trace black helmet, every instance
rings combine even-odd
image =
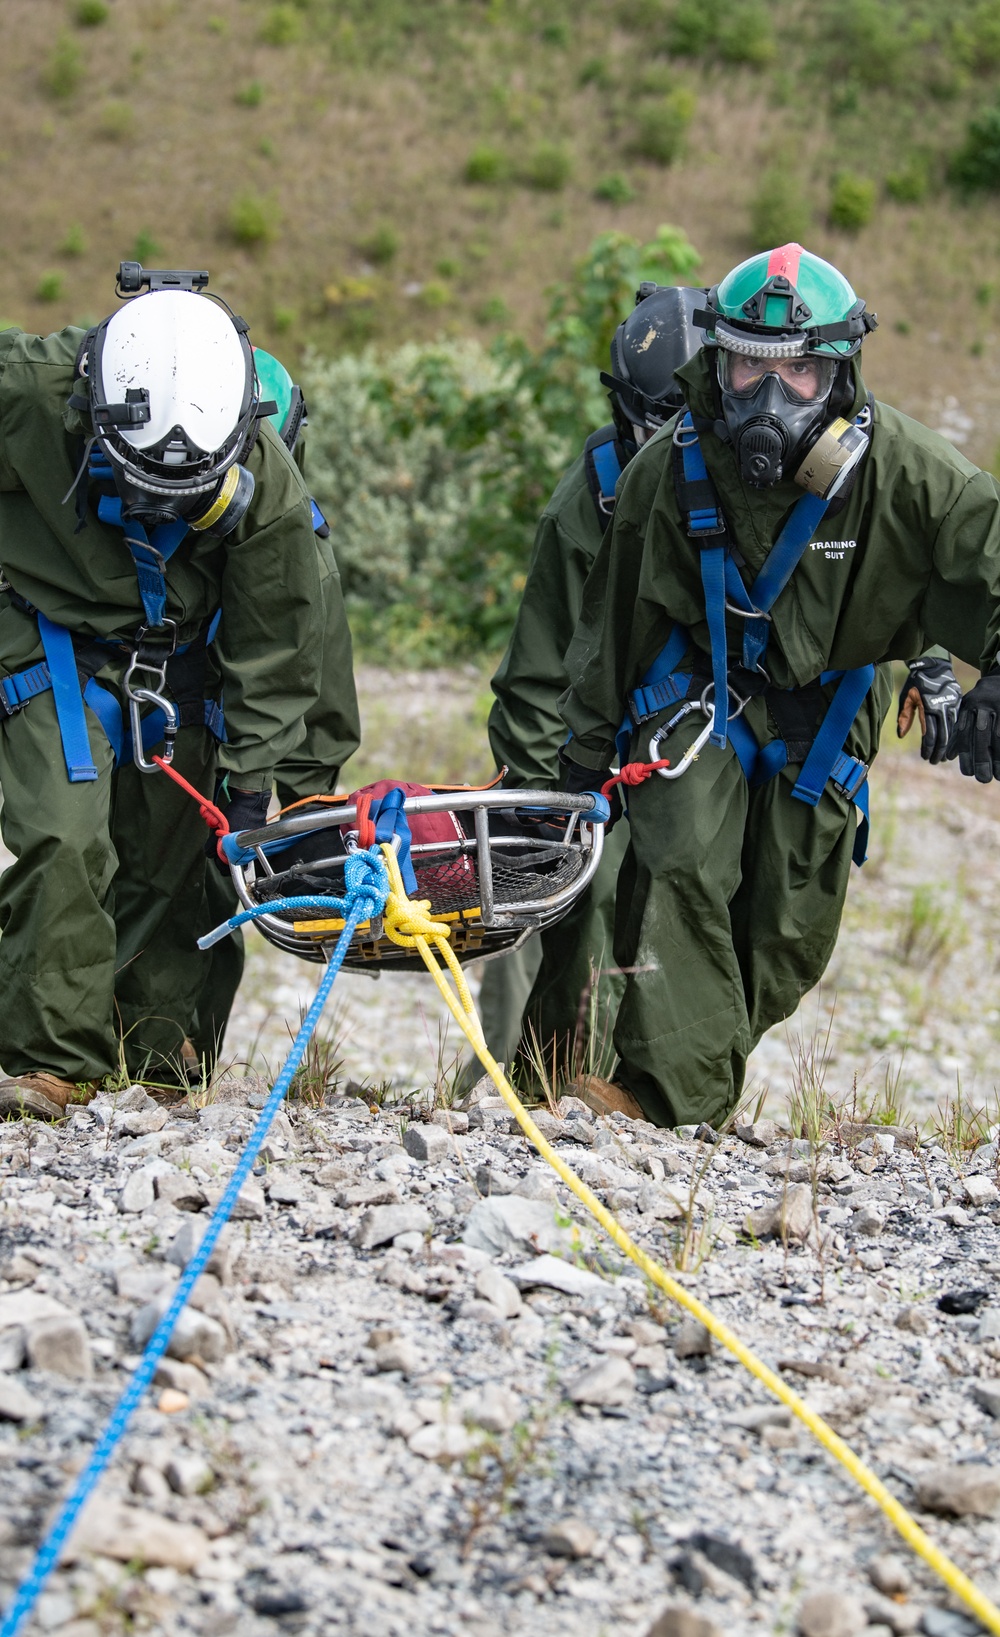
[[[684,393],[674,378],[676,370],[696,354],[702,345],[702,333],[693,322],[693,313],[704,305],[706,290],[644,283],[638,289],[634,311],[617,328],[611,344],[611,374],[601,373],[601,383],[610,388],[616,423],[622,416],[629,425],[651,434],[683,405]]]

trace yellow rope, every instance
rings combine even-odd
[[[966,1605],[989,1631],[1000,1637],[1000,1611],[929,1537],[872,1470],[796,1392],[749,1349],[732,1330],[632,1241],[616,1219],[555,1152],[529,1115],[486,1046],[481,1025],[465,977],[448,943],[449,927],[430,916],[430,901],[412,902],[407,898],[393,847],[383,845],[391,885],[385,913],[385,929],[390,940],[418,950],[453,1015],[528,1139],[617,1245],[658,1288],[689,1312],[804,1424],[812,1434],[874,1500],[907,1543]],[[441,954],[455,981],[457,996],[450,988],[430,944]]]

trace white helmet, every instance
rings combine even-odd
[[[90,380],[89,404],[95,436],[110,461],[123,503],[123,515],[151,525],[183,516],[193,528],[228,534],[247,510],[253,491],[253,476],[241,465],[257,434],[260,392],[245,324],[210,297],[191,290],[154,289],[132,299],[87,335],[77,369]]]

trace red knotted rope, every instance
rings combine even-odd
[[[219,808],[200,792],[159,755],[154,754],[151,759],[177,785],[198,802],[200,816],[217,837],[217,853],[221,862],[229,863],[221,848],[221,840],[229,831],[230,827],[226,817]]]
[[[614,786],[620,784],[631,787],[639,785],[652,775],[652,773],[662,768],[668,768],[672,765],[669,759],[661,759],[646,763],[635,763],[625,764],[617,775],[608,780],[601,788],[601,793],[607,800]]]

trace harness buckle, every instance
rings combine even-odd
[[[848,800],[852,801],[867,779],[870,771],[870,766],[856,759],[851,759],[853,765],[848,775],[842,779],[831,773],[829,783]]]
[[[772,623],[772,614],[756,608],[744,609],[726,599],[723,604],[726,611],[736,616],[747,619],[760,619]]]
[[[142,625],[138,628],[132,641],[135,657],[140,660],[139,669],[157,670],[161,668],[157,662],[162,654],[164,664],[177,650],[178,627],[176,621],[165,616],[157,626]],[[144,663],[147,657],[155,661],[151,666]]]

